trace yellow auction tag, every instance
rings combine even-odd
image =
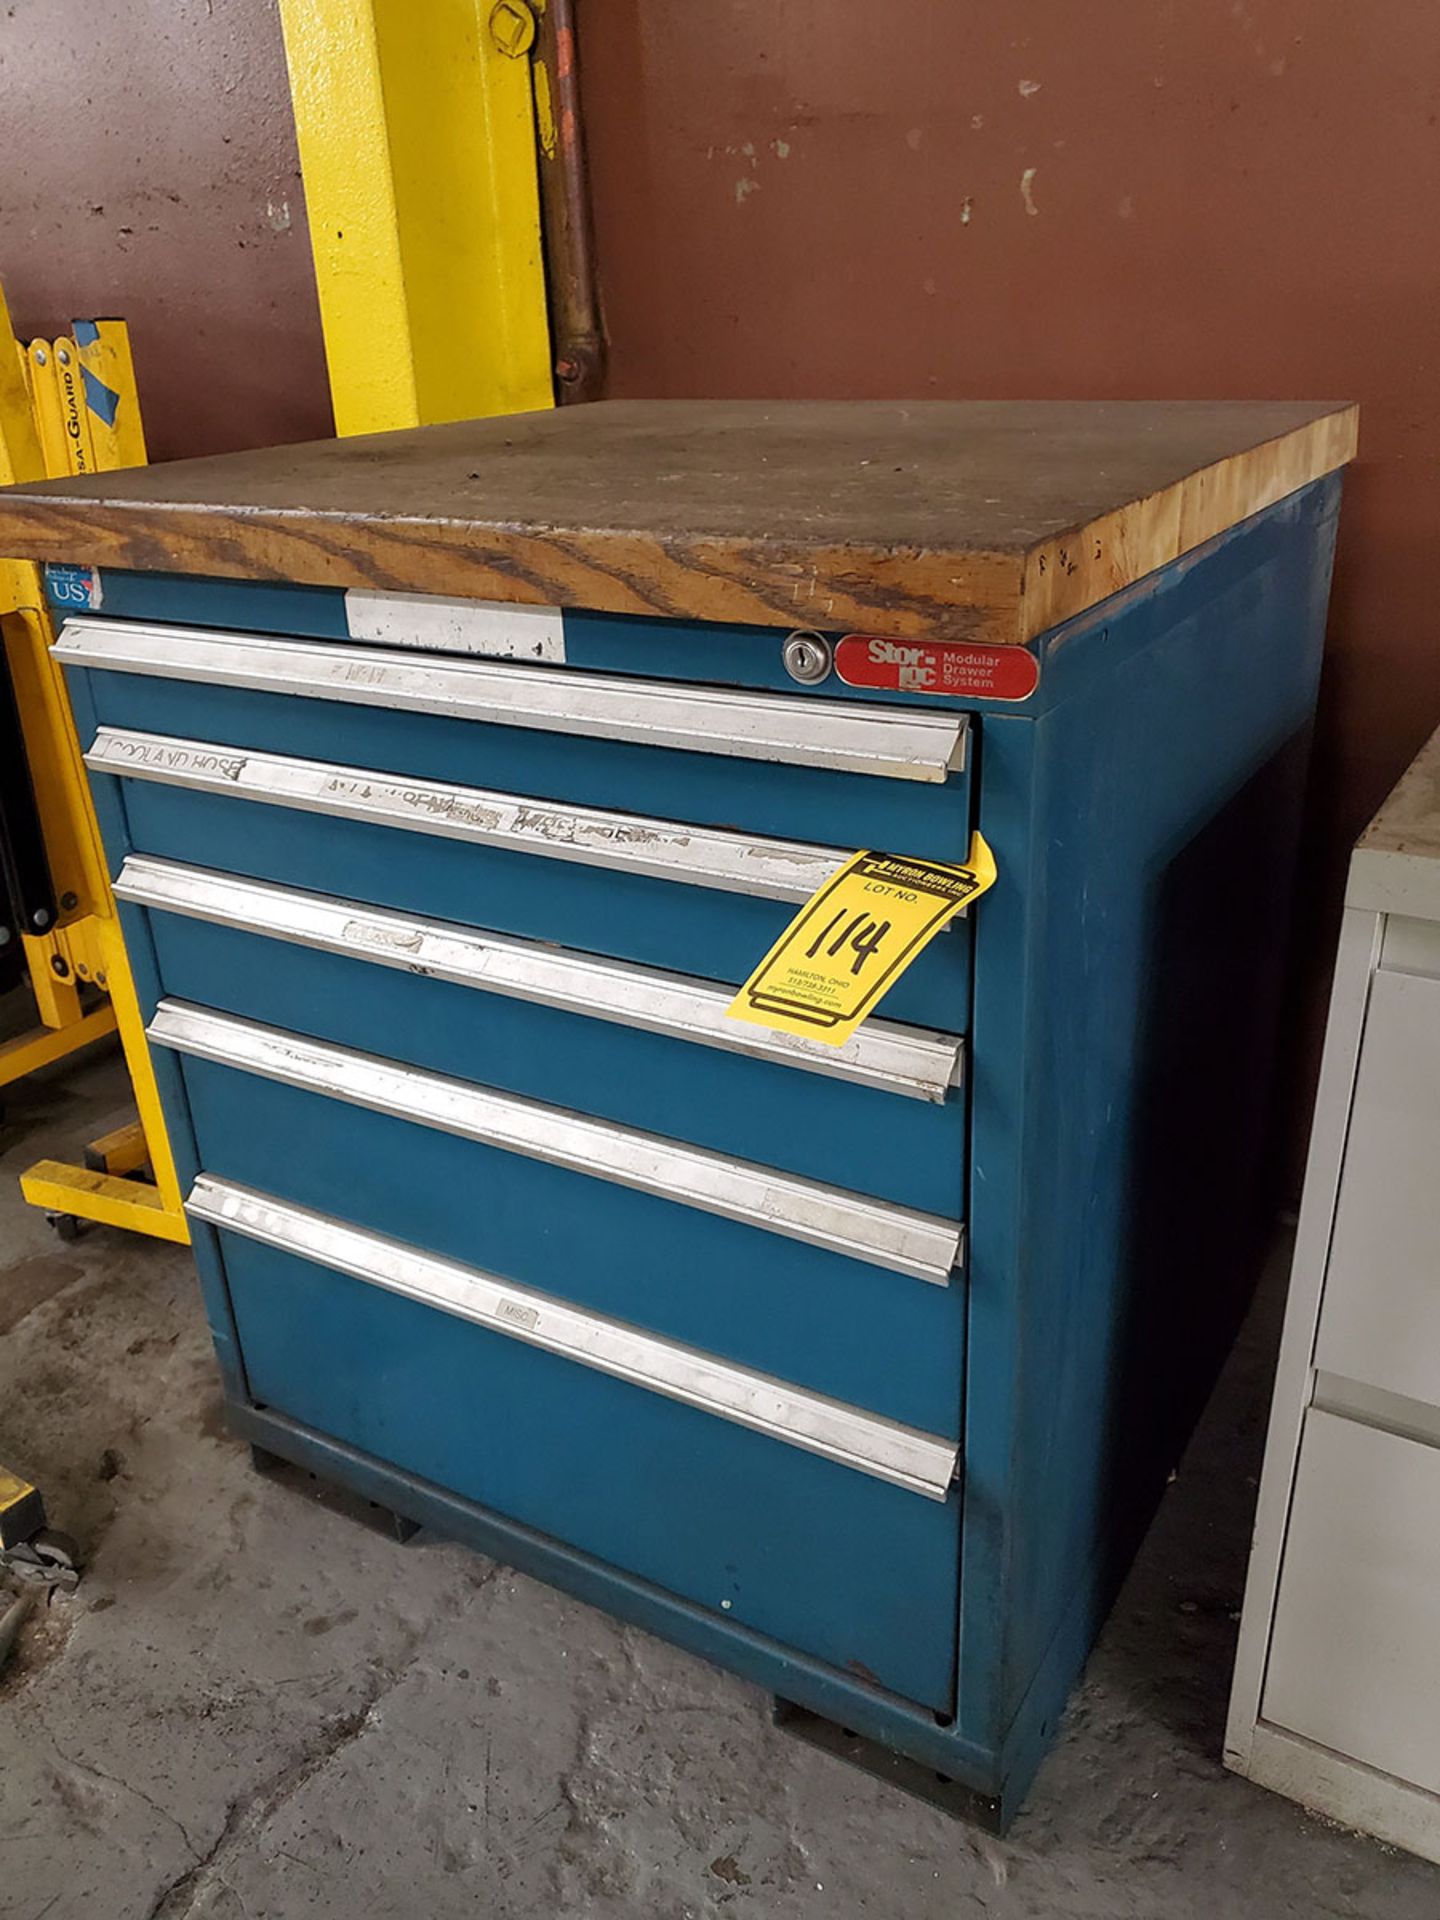
[[[992,885],[997,875],[993,856],[982,835],[975,833],[968,865],[929,862],[875,852],[859,852],[815,893],[749,978],[727,1010],[728,1017],[835,1045],[843,1044],[903,971],[957,912]]]

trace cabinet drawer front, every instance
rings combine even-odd
[[[1440,1591],[1440,1449],[1312,1408],[1306,1419],[1274,1619],[1262,1710],[1264,1719],[1425,1789],[1440,1793],[1440,1664],[1436,1658],[1436,1596]]]
[[[206,743],[102,726],[84,757],[91,771],[460,841],[480,846],[751,896],[802,903],[848,858],[845,848],[782,840],[595,808],[564,807],[511,794],[297,757],[219,749]]]
[[[119,781],[130,842],[139,853],[188,864],[196,860],[247,877],[575,949],[738,987],[792,919],[797,907],[787,899],[717,889],[682,867],[678,878],[558,857],[555,849],[516,851],[449,830],[453,822],[377,823],[360,813],[304,811],[254,801],[239,791],[210,791],[154,780],[131,769]],[[967,1025],[971,945],[968,925],[958,923],[932,943],[884,999],[887,1018],[958,1033]],[[735,835],[763,869],[766,843]],[[345,776],[351,786],[365,785],[365,770],[353,767]],[[634,816],[635,832],[649,831],[649,816]]]
[[[165,910],[150,910],[148,923],[162,994],[345,1048],[371,1052],[381,1045],[394,1061],[823,1183],[957,1220],[963,1215],[964,1106],[957,1090],[944,1102],[897,1097],[887,1082],[837,1080],[829,1062],[816,1072],[764,1030],[724,1018],[729,990],[568,953],[334,902],[321,922],[335,929],[330,950]],[[283,916],[267,903],[264,922],[294,921],[304,909],[307,928],[316,925],[315,896],[270,888],[254,890],[291,908]],[[884,1032],[858,1060],[877,1074],[889,1066]],[[941,1071],[956,1055],[938,1037],[925,1067]],[[217,875],[204,891],[233,902],[234,882]],[[495,993],[487,969],[498,957],[512,975]],[[744,1050],[729,1051],[730,1033],[748,1036]],[[134,900],[128,862],[119,889]],[[557,998],[536,1001],[550,982],[558,982]]]
[[[964,858],[969,846],[969,766],[955,769],[942,784],[891,779],[820,766],[737,759],[715,752],[669,749],[583,733],[529,729],[443,714],[367,706],[119,672],[84,670],[70,676],[82,685],[87,748],[97,727],[152,734],[219,749],[279,755],[507,794],[539,803],[609,810],[815,845],[854,848],[862,830],[867,844],[938,859]]]
[[[958,1445],[671,1341],[476,1269],[424,1254],[420,1250],[201,1173],[185,1203],[192,1218],[317,1262],[326,1267],[616,1377],[938,1501],[946,1498],[957,1471]]]
[[[960,1224],[699,1148],[445,1075],[423,1072],[405,1063],[219,1013],[192,1003],[162,1000],[147,1030],[152,1041],[171,1049],[422,1125],[712,1213],[942,1286],[959,1260],[963,1236]]]
[[[570,1542],[583,1552],[846,1671],[861,1670],[901,1696],[941,1709],[951,1704],[959,1550],[957,1497],[939,1501],[738,1424],[388,1289],[222,1228],[219,1240],[253,1399],[508,1517]]]
[[[257,883],[200,867],[130,855],[114,885],[117,896],[134,904],[229,928],[664,1035],[937,1104],[961,1081],[963,1039],[872,1017],[840,1047],[728,1019],[729,992],[704,981],[497,935],[480,929],[398,914],[327,895]]]
[[[928,1432],[954,1438],[959,1429],[964,1332],[964,1288],[958,1271],[944,1287],[754,1223],[447,1130],[428,1109],[420,1119],[349,1103],[334,1095],[184,1052],[178,1054],[200,1164],[223,1179],[450,1259]]]
[[[425,713],[540,731],[553,731],[690,752],[857,773],[896,780],[942,783],[964,764],[967,724],[965,715],[664,682],[472,658],[426,657],[378,648],[84,618],[68,621],[53,651],[63,664],[245,690],[281,690],[293,697]]]

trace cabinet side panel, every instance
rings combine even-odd
[[[1007,1748],[1012,1796],[1040,1753],[1153,1505],[1181,1451],[1249,1295],[1274,1191],[1267,1177],[1273,1074],[1289,944],[1292,883],[1339,492],[1326,482],[1294,497],[1050,639],[1046,657],[1054,706],[1036,721],[987,717],[979,763],[981,831],[996,828],[1022,866],[1024,899],[977,916],[973,1071],[972,1314],[967,1413],[967,1555],[961,1631],[961,1727]]]

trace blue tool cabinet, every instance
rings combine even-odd
[[[464,600],[245,573],[198,535],[177,568],[159,548],[105,547],[92,500],[72,546],[54,503],[41,543],[53,559],[105,561],[55,572],[59,642],[193,1221],[196,1258],[233,1422],[243,1436],[724,1663],[772,1692],[813,1736],[955,1783],[973,1810],[1003,1822],[1021,1798],[1243,1307],[1268,1200],[1263,1170],[1306,745],[1318,673],[1340,480],[1322,469],[1028,640],[1034,691],[1000,699],[793,679],[785,644],[795,625]],[[818,885],[856,848],[959,861],[978,827],[996,854],[999,881],[923,955],[842,1049],[726,1021],[732,991]],[[822,667],[849,624],[806,621]]]

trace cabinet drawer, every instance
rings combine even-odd
[[[194,1200],[199,1217],[219,1223],[221,1250],[252,1398],[326,1433],[761,1633],[936,1709],[952,1699],[959,1548],[957,1496],[941,1497],[954,1450],[921,1433],[904,1433],[790,1390],[782,1380],[745,1379],[698,1353],[686,1356],[609,1324],[557,1318],[548,1302],[476,1273],[251,1195],[202,1177]],[[805,1449],[818,1431],[830,1456]]]
[[[350,819],[253,806],[238,798],[178,790],[127,778],[121,786],[128,839],[138,852],[186,864],[200,860],[235,874],[645,965],[738,988],[795,916],[793,904],[493,849],[448,837],[407,832]],[[968,926],[960,921],[932,942],[884,997],[884,1014],[897,1021],[958,1033],[968,1025],[971,945]]]
[[[958,1432],[963,1325],[959,1224],[527,1100],[199,1009],[162,1001],[150,1031],[180,1057],[200,1161],[217,1176],[452,1258],[923,1429],[952,1436]]]
[[[1440,1137],[1440,980],[1381,969],[1372,981],[1338,1198],[1316,1350],[1317,1367],[1440,1408],[1440,1198],[1436,1144]]]
[[[208,732],[184,736],[107,723],[94,732],[85,758],[95,777],[118,776],[131,844],[143,854],[226,867],[237,873],[632,959],[737,985],[819,885],[858,845],[918,849],[931,858],[966,858],[970,842],[965,781],[926,794],[930,819],[887,823],[867,800],[888,782],[845,775],[854,788],[831,809],[817,808],[810,783],[827,777],[774,767],[752,769],[717,792],[665,793],[673,814],[636,811],[635,781],[601,786],[574,779],[568,752],[587,743],[541,738],[546,765],[507,769],[529,786],[498,788],[415,774],[420,742],[370,740],[368,762],[255,750],[224,742],[223,712],[195,718]],[[928,949],[888,996],[886,1010],[896,1018],[955,1031],[964,1027],[969,997],[970,932],[959,922]],[[732,816],[778,819],[822,817],[833,842],[808,841],[712,820],[722,800]],[[495,736],[473,727],[464,745],[471,763],[484,758]],[[757,792],[758,774],[800,783],[785,794]],[[687,776],[700,756],[648,755]],[[576,790],[620,795],[625,805],[576,802]],[[365,715],[407,725],[414,715]]]
[[[1440,1592],[1440,1449],[1313,1409],[1307,1413],[1279,1587],[1262,1708],[1263,1719],[1433,1792],[1440,1792],[1440,1663],[1436,1659],[1436,1597]]]
[[[453,717],[487,724],[621,741],[732,758],[815,767],[914,782],[942,783],[963,765],[967,720],[954,712],[901,709],[707,686],[433,654],[425,656],[373,647],[100,619],[68,620],[54,650],[64,665],[250,691],[281,691],[288,697]]]
[[[870,1021],[841,1049],[798,1040],[726,1018],[730,989],[649,969],[202,870],[132,856],[116,882],[121,900],[145,904],[163,993],[352,1048],[377,1049],[411,1064],[957,1219],[963,1214],[964,1110],[958,1091],[959,1037]]]

